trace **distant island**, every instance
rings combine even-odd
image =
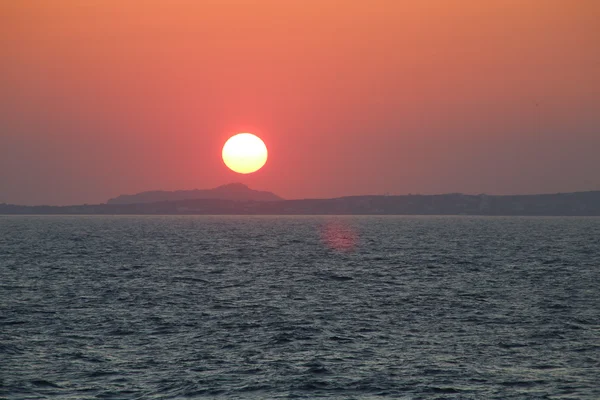
[[[284,200],[272,193],[253,190],[242,184],[237,183],[218,187],[214,189],[167,192],[158,191],[122,196],[109,200],[107,204],[61,206],[26,206],[6,204],[0,204],[0,214],[22,214],[125,215],[163,215],[167,214],[182,215],[322,215],[426,215],[555,216],[600,216],[600,191],[531,195],[475,195],[453,194],[429,195],[403,195],[399,196],[383,195],[353,196],[328,199],[316,199]]]
[[[223,185],[213,189],[201,190],[157,191],[152,191],[144,192],[132,195],[123,195],[108,200],[107,204],[111,205],[116,204],[133,204],[152,203],[168,201],[175,201],[195,199],[214,199],[244,201],[274,201],[283,200],[282,198],[270,192],[262,191],[257,191],[249,188],[245,185],[240,183],[233,183],[231,184]]]

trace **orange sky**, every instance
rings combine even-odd
[[[596,0],[464,0],[397,1],[308,0],[300,1],[263,0],[141,1],[126,0],[12,1],[0,4],[0,202],[32,204],[98,203],[122,193],[159,189],[207,188],[236,181],[289,198],[394,193],[532,193],[600,189],[600,2]],[[248,130],[262,137],[269,148],[269,161],[262,171],[243,177],[227,170],[220,159],[222,145],[231,134]]]

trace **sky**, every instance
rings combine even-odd
[[[208,188],[239,181],[255,189],[271,191],[287,199],[368,194],[451,193],[524,194],[600,190],[600,0],[368,0],[199,0],[88,0],[7,0],[0,3],[0,202],[30,205],[100,203],[116,195],[151,190]],[[238,132],[253,132],[262,138],[270,151],[266,167],[251,175],[239,175],[225,168],[220,152],[227,138]]]

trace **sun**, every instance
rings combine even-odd
[[[239,133],[229,138],[222,149],[222,157],[226,166],[235,172],[243,174],[247,174],[255,172],[262,168],[266,163],[268,155],[267,149],[265,144],[260,138],[253,134],[249,133]]]

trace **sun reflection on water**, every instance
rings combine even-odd
[[[358,235],[355,229],[354,229],[348,224],[338,220],[331,221],[328,221],[325,225],[321,227],[321,239],[324,244],[331,249],[342,252],[351,252],[355,250],[358,243]]]

